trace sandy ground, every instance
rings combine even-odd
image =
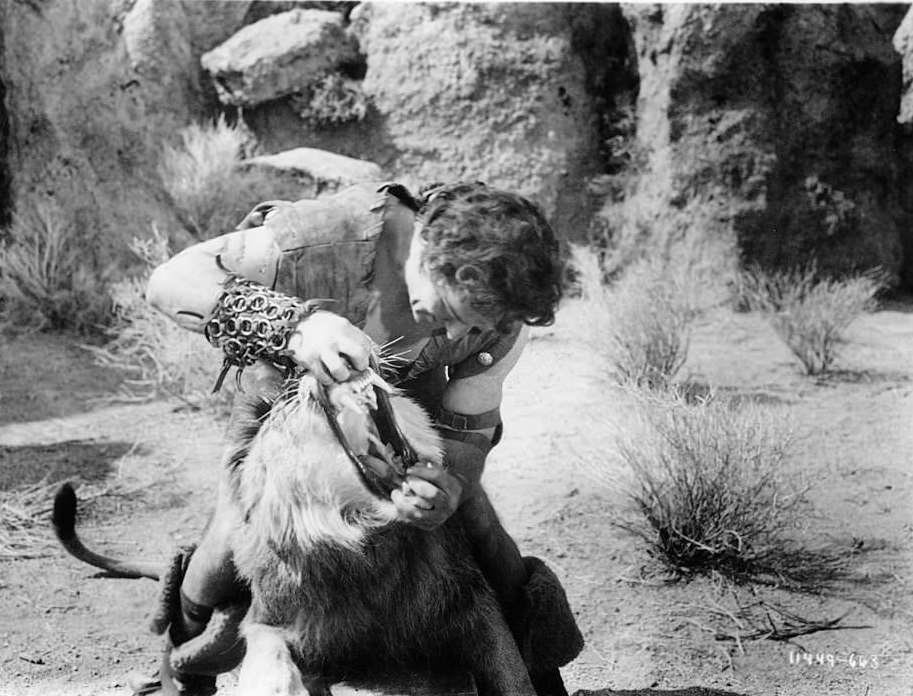
[[[505,439],[491,455],[484,480],[495,503],[525,552],[544,557],[563,579],[588,644],[582,655],[563,671],[570,689],[613,689],[612,693],[661,694],[697,686],[691,693],[878,696],[913,693],[913,615],[910,604],[913,470],[913,307],[897,305],[855,322],[834,376],[820,381],[807,376],[761,318],[721,310],[699,323],[681,379],[758,401],[784,413],[799,434],[789,463],[810,482],[808,517],[796,534],[810,543],[825,540],[845,547],[852,569],[851,580],[818,596],[761,586],[734,586],[712,577],[684,583],[664,583],[637,541],[610,523],[625,510],[622,467],[614,453],[614,438],[631,414],[599,363],[576,335],[583,317],[570,306],[555,328],[539,329],[507,385],[504,403]],[[96,397],[115,385],[66,340],[35,336],[7,341],[0,354],[0,489],[40,480],[44,474],[60,480],[81,473],[88,492],[111,490],[85,506],[81,529],[92,544],[116,555],[164,558],[175,545],[193,540],[205,522],[212,496],[224,423],[209,413],[190,411],[173,402],[99,407]],[[156,589],[152,582],[99,578],[48,541],[42,558],[0,562],[0,696],[127,694],[126,677],[132,671],[151,673],[157,663],[160,643],[145,627]],[[715,640],[710,630],[734,629],[725,611],[758,598],[814,621],[844,617],[840,624],[860,627],[818,632],[787,643],[764,640],[736,643]],[[233,677],[221,681],[230,695]]]

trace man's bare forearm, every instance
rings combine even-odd
[[[202,333],[206,323],[222,294],[225,282],[232,273],[269,287],[273,283],[280,251],[267,228],[254,228],[230,233],[189,247],[156,268],[149,279],[146,294],[147,302],[186,329]]]

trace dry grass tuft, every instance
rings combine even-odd
[[[171,197],[179,217],[187,230],[199,241],[233,230],[254,205],[268,198],[274,198],[275,182],[270,182],[259,169],[248,170],[238,167],[250,142],[250,136],[242,125],[231,125],[221,116],[216,122],[204,125],[194,124],[180,131],[180,145],[165,147],[158,170],[164,186]]]
[[[761,312],[769,321],[777,333],[803,365],[807,374],[814,375],[827,372],[836,360],[838,346],[843,342],[845,330],[856,318],[875,309],[875,296],[885,287],[883,277],[877,271],[839,279],[821,278],[814,265],[805,268],[769,273],[757,268],[746,270],[742,276],[740,286],[741,302],[750,309]]]
[[[41,557],[47,554],[47,549],[53,542],[48,521],[51,513],[54,493],[60,484],[43,482],[8,490],[0,490],[0,560],[23,559]]]
[[[59,480],[52,481],[44,480],[37,483],[8,490],[0,490],[0,561],[21,560],[47,556],[60,546],[53,534],[50,521],[54,497],[61,484]],[[147,485],[128,486],[118,478],[110,482],[84,485],[80,487],[80,502],[88,504],[106,497],[131,497],[140,492]]]
[[[683,273],[679,273],[661,262],[642,259],[629,265],[611,285],[603,283],[602,267],[594,252],[577,246],[571,254],[581,300],[582,321],[578,322],[583,332],[583,339],[592,346],[597,355],[607,356],[618,383],[658,389],[667,388],[686,360],[691,326],[698,312],[694,286]]]
[[[81,333],[91,333],[107,323],[110,306],[106,285],[110,271],[99,271],[86,262],[76,228],[51,201],[35,197],[24,201],[23,210],[15,215],[12,224],[6,231],[7,243],[0,245],[0,320],[5,327],[16,330],[74,330]]]
[[[748,402],[713,397],[691,403],[675,391],[661,392],[630,392],[640,418],[639,426],[620,441],[619,454],[632,475],[628,493],[636,515],[620,525],[647,542],[650,554],[679,576],[714,572],[739,581],[752,579],[807,588],[834,580],[842,565],[834,554],[804,549],[791,542],[790,531],[796,527],[804,504],[805,485],[790,467],[789,457],[792,435],[785,414]]]

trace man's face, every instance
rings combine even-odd
[[[473,328],[486,329],[494,328],[494,322],[478,313],[470,304],[471,295],[466,291],[440,280],[433,279],[429,271],[420,261],[425,244],[420,235],[421,225],[416,223],[404,271],[413,316],[416,322],[436,324],[445,328],[449,339],[461,338]]]

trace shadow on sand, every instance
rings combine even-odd
[[[113,472],[114,463],[132,449],[132,444],[125,442],[86,440],[72,440],[58,443],[16,446],[0,446],[0,490],[8,490],[21,486],[59,482],[77,478],[86,482],[95,482],[103,480]]]

